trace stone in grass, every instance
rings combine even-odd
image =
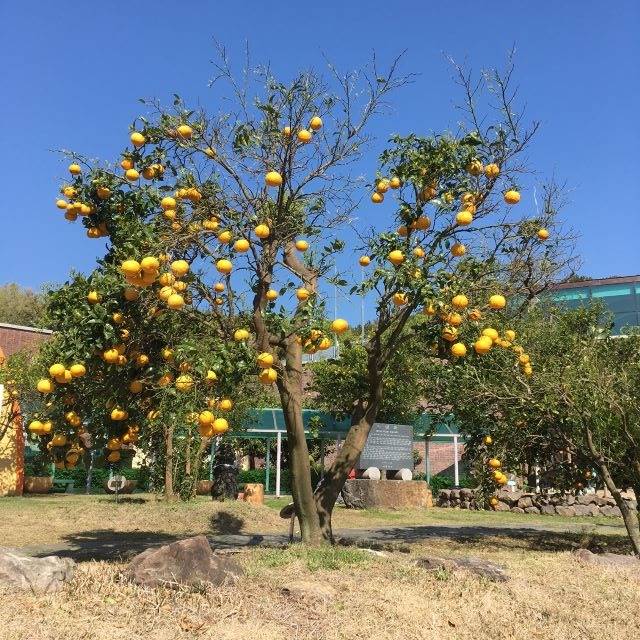
[[[452,557],[444,557],[432,556],[430,557],[423,557],[416,560],[416,565],[429,571],[436,571],[441,570],[454,571],[460,569],[485,578],[495,582],[506,582],[509,578],[504,567],[481,558],[470,556],[456,558]]]
[[[636,571],[640,570],[640,560],[636,556],[611,553],[594,554],[586,548],[582,548],[575,551],[576,558],[582,563],[616,568],[626,568],[635,569]]]
[[[73,560],[56,556],[48,556],[40,558],[30,557],[21,553],[15,549],[0,547],[0,587],[30,591],[36,593],[51,593],[59,590],[74,576],[75,564]]]
[[[218,586],[231,582],[243,573],[242,567],[233,559],[227,556],[219,556],[213,553],[206,536],[200,535],[156,548],[150,548],[133,558],[124,573],[125,577],[137,584],[149,587],[163,586],[175,588],[182,585],[193,586],[201,586],[208,583]]]

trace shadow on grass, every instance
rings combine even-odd
[[[211,532],[215,534],[237,534],[241,533],[245,523],[243,519],[227,511],[220,511],[211,516],[210,523]]]
[[[184,537],[160,532],[150,532],[134,531],[124,532],[111,529],[101,529],[74,533],[63,536],[64,544],[59,548],[51,549],[35,554],[39,557],[53,554],[63,557],[67,557],[76,561],[99,560],[126,560],[150,547],[155,547],[171,543]]]
[[[600,534],[592,532],[586,525],[583,531],[562,531],[540,530],[524,527],[458,526],[434,525],[397,526],[364,530],[360,537],[353,530],[341,540],[343,544],[365,545],[371,542],[378,545],[403,543],[408,544],[426,542],[432,539],[448,539],[459,544],[472,547],[483,547],[501,545],[508,548],[552,552],[572,551],[578,548],[586,548],[596,553],[606,551],[621,553],[629,553],[630,545],[626,535],[614,533],[610,534]]]

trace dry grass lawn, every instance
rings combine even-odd
[[[123,562],[81,561],[73,581],[60,593],[42,596],[0,593],[0,637],[14,640],[201,639],[414,639],[547,639],[634,638],[640,633],[640,577],[627,572],[579,565],[570,552],[577,544],[625,549],[618,521],[609,521],[598,529],[561,531],[569,526],[564,520],[543,518],[555,530],[512,536],[499,534],[428,539],[411,544],[410,551],[384,551],[382,557],[354,547],[306,550],[296,545],[286,549],[253,548],[236,554],[247,571],[235,586],[190,590],[146,590],[122,581]],[[163,536],[169,539],[218,530],[253,532],[283,532],[285,527],[273,508],[256,509],[244,504],[215,505],[203,500],[191,504],[127,503],[118,505],[102,497],[56,496],[0,501],[0,545],[27,546],[77,542],[106,531],[121,535],[121,540]],[[337,513],[337,527],[365,527],[418,524],[488,526],[506,521],[503,515],[435,510],[428,512]],[[500,585],[466,573],[428,572],[414,565],[417,558],[428,555],[476,555],[505,565],[512,579]],[[309,589],[331,587],[330,595],[289,595],[282,588],[300,580],[310,585]],[[507,524],[530,523],[537,520],[521,516],[507,519]]]

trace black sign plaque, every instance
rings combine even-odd
[[[413,427],[409,425],[374,423],[371,429],[357,465],[357,469],[365,469],[369,467],[375,467],[388,470],[413,469]]]

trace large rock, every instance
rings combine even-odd
[[[585,505],[590,505],[596,503],[597,499],[596,495],[592,493],[588,493],[590,494],[585,494],[577,496],[577,500],[578,504]]]
[[[557,505],[555,508],[556,513],[561,516],[572,517],[576,515],[575,507],[571,506],[567,506]]]
[[[576,551],[575,555],[578,560],[583,563],[618,568],[630,568],[640,572],[640,561],[636,556],[616,554],[612,553],[595,554],[587,549],[581,548]]]
[[[520,498],[517,502],[517,506],[523,509],[533,506],[533,502],[531,497],[529,496],[525,496]]]
[[[350,508],[425,508],[433,506],[432,495],[427,483],[423,481],[376,480],[360,479],[346,480],[342,494],[346,506]]]
[[[550,504],[545,504],[540,507],[540,509],[541,513],[545,515],[555,515],[555,509],[554,505]]]
[[[148,549],[134,557],[125,571],[125,577],[140,585],[151,587],[164,586],[175,587],[182,585],[198,586],[208,583],[218,586],[232,581],[243,573],[242,567],[234,560],[227,556],[219,556],[213,553],[206,537],[201,535],[156,548]]]
[[[0,587],[6,587],[10,589],[28,590],[37,593],[49,593],[57,591],[74,576],[75,564],[73,560],[56,556],[48,556],[41,558],[29,557],[15,549],[0,547]]]
[[[502,565],[498,565],[481,558],[469,556],[457,558],[433,556],[420,558],[416,560],[416,565],[429,571],[437,571],[442,570],[453,571],[461,569],[496,582],[505,582],[510,578]]]
[[[499,501],[495,507],[494,506],[495,511],[501,511],[507,512],[505,511],[510,511],[510,508],[508,504],[502,501]]]
[[[573,507],[576,516],[593,516],[592,509],[592,505],[576,504]]]
[[[497,495],[498,499],[512,506],[516,506],[519,500],[523,494],[521,491],[512,491],[500,490]]]
[[[540,513],[540,509],[537,507],[535,506],[525,507],[525,513],[534,514],[538,514]]]
[[[523,513],[525,513],[524,509],[521,508],[516,506],[517,507],[511,507],[510,511],[513,513],[525,514]]]
[[[600,514],[604,516],[615,517],[621,517],[621,513],[620,508],[616,506],[604,505],[606,506],[600,506],[599,510]]]
[[[460,496],[461,500],[466,501],[470,501],[474,498],[474,493],[472,489],[468,488],[464,488],[460,489]]]

